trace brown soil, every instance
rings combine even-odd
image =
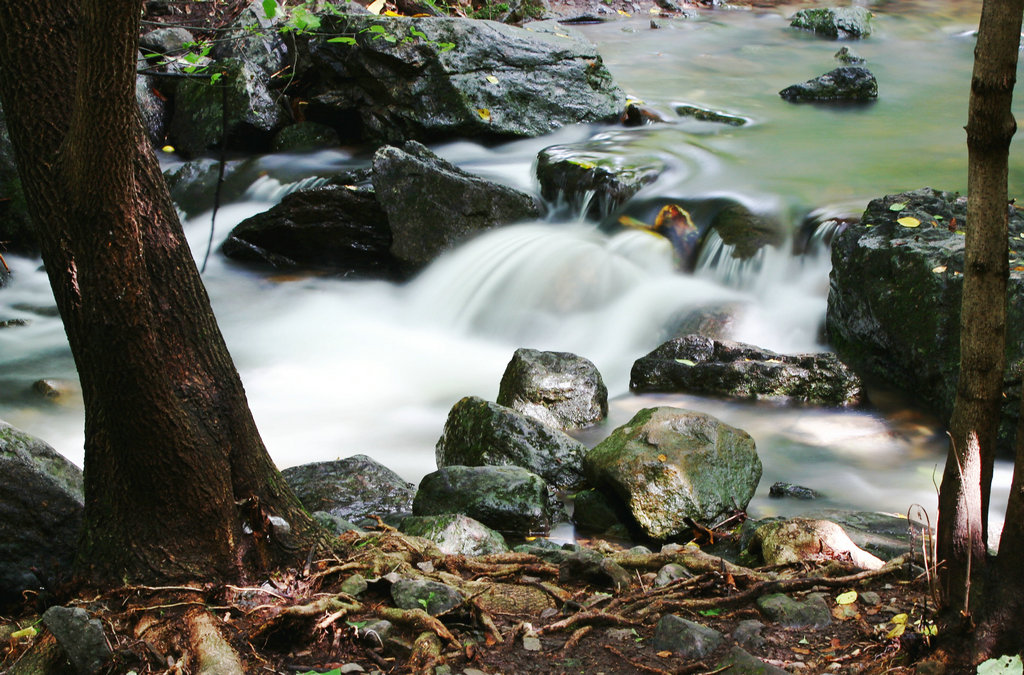
[[[568,673],[651,674],[726,673],[721,663],[735,644],[731,637],[739,621],[755,618],[764,624],[761,645],[744,645],[750,654],[793,673],[910,673],[929,653],[930,612],[925,582],[907,577],[910,566],[898,564],[880,573],[860,573],[841,561],[756,570],[732,566],[691,546],[669,555],[635,555],[604,550],[632,574],[631,586],[617,590],[598,584],[559,578],[559,567],[527,554],[506,554],[475,558],[439,555],[430,544],[385,529],[360,535],[351,532],[338,539],[338,554],[313,561],[303,571],[290,571],[254,587],[221,586],[201,588],[125,587],[89,599],[64,599],[62,604],[82,607],[102,620],[115,655],[103,673],[195,673],[200,641],[190,629],[196,614],[210,612],[219,631],[239,654],[249,673],[326,673],[356,664],[368,673],[478,673],[511,675]],[[763,617],[756,607],[756,597],[779,590],[795,597],[823,591],[834,618],[829,626],[820,630],[785,628]],[[386,573],[432,579],[461,589],[468,601],[435,619],[421,609],[401,610],[394,608]],[[721,646],[701,660],[688,659],[653,646],[656,623],[667,613],[712,627],[727,637]],[[0,652],[0,672],[62,673],[61,667],[25,669],[26,664],[62,663],[59,650],[45,631],[7,642]],[[686,564],[696,576],[658,588],[653,585],[654,572],[669,560]],[[396,626],[394,637],[381,642],[360,630],[383,616]],[[340,584],[356,572],[370,581],[369,589],[355,597],[339,592]],[[29,607],[6,631],[0,620],[0,637],[39,621]],[[836,597],[854,589],[860,594],[853,604],[837,604]]]

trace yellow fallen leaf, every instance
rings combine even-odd
[[[369,4],[366,8],[370,13],[379,15],[383,9],[385,5],[385,0],[375,0]]]
[[[628,17],[632,16],[631,15],[631,14],[621,9],[618,9],[617,12],[621,15]]]
[[[900,636],[904,633],[906,628],[905,624],[896,624],[886,635],[886,639],[893,639]]]
[[[661,657],[662,658],[670,658],[673,654],[673,652],[668,650],[665,650],[657,652],[657,656]]]
[[[566,38],[570,38],[570,35],[563,33],[555,33],[556,36]]]
[[[36,628],[32,626],[27,627],[27,628],[16,631],[10,634],[10,639],[15,640],[23,638],[30,638],[35,636],[38,632]]]
[[[850,590],[852,591],[845,592],[836,597],[836,603],[840,605],[845,605],[855,603],[858,597],[858,593],[854,590]]]
[[[485,108],[477,109],[478,114],[485,122],[489,122],[491,118],[491,114],[489,110]]]
[[[385,16],[394,17],[398,17],[402,16],[401,14],[392,10],[387,10],[383,12],[384,17]]]
[[[895,221],[904,227],[911,228],[915,228],[920,225],[920,221],[918,219],[908,216],[900,218]]]
[[[943,265],[942,266],[938,266],[932,269],[932,273],[940,274],[946,271],[947,270],[947,266]]]
[[[166,145],[161,148],[161,150],[166,153],[171,153],[175,152],[175,148],[171,145]]]
[[[895,624],[906,624],[909,618],[906,613],[901,613],[892,617],[891,621]]]
[[[659,454],[657,458],[660,462],[664,462],[668,460],[667,455],[663,454]]]
[[[496,77],[492,75],[488,75],[486,78],[487,81],[493,84],[498,84],[500,80]]]
[[[653,7],[649,9],[649,13],[652,14],[659,14],[661,10],[657,7]]]

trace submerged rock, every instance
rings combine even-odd
[[[675,112],[682,117],[689,117],[699,121],[702,121],[725,124],[731,126],[743,126],[750,122],[748,118],[733,114],[699,106],[689,105],[680,105],[675,107]]]
[[[635,362],[631,371],[630,389],[639,392],[675,392],[743,399],[769,400],[817,405],[845,406],[858,404],[864,398],[861,380],[832,353],[784,355],[741,343],[715,340],[701,335],[692,334],[670,340]]]
[[[725,515],[745,508],[754,494],[762,469],[753,440],[746,432],[723,423],[709,415],[672,408],[663,407],[642,410],[587,454],[584,465],[588,480],[596,486],[612,493],[625,504],[646,535],[656,539],[666,539],[688,529],[687,518],[707,525]]]
[[[959,370],[959,329],[963,281],[965,232],[968,227],[966,199],[956,194],[926,188],[872,200],[859,223],[850,225],[834,237],[826,326],[829,340],[839,355],[857,371],[910,394],[941,419],[948,419],[953,409]],[[1009,449],[1019,410],[1022,365],[1024,361],[1024,332],[1010,330],[1007,335],[1007,368],[1004,375],[1004,392],[1000,436],[1003,447]],[[1024,259],[1021,243],[1024,232],[1024,217],[1015,207],[1008,207],[1010,273],[1007,302],[1007,326],[1024,326]]]
[[[304,507],[310,512],[322,511],[347,520],[357,520],[375,515],[383,517],[391,514],[410,513],[416,488],[388,468],[363,455],[355,455],[345,459],[307,464],[283,469],[282,474]]]
[[[18,599],[23,590],[54,586],[69,578],[80,531],[84,506],[83,478],[81,470],[45,443],[5,423],[0,421],[0,505],[0,603]]]
[[[603,420],[608,412],[607,390],[600,373],[592,362],[585,358],[570,353],[541,351],[523,348],[516,350],[501,379],[496,403],[512,408],[549,426],[564,430],[576,429],[591,426]]]
[[[378,202],[386,213],[392,236],[391,254],[410,270],[418,269],[470,236],[497,226],[537,218],[541,207],[533,196],[470,174],[443,160],[419,143],[409,142],[401,148],[386,146],[377,151],[373,159],[373,184]]]
[[[540,477],[520,467],[508,466],[448,466],[426,475],[421,481],[413,505],[414,516],[425,516],[452,513],[462,513],[502,533],[524,536],[546,533],[551,527],[551,515],[547,485]]]
[[[779,247],[785,243],[787,235],[781,222],[775,217],[755,213],[740,203],[730,203],[720,210],[711,218],[710,227],[725,243],[733,248],[732,256],[743,261],[752,257],[766,246]]]
[[[654,154],[631,155],[624,153],[617,139],[610,138],[577,144],[549,146],[539,153],[536,174],[540,184],[542,197],[552,202],[562,199],[578,210],[588,205],[587,213],[598,218],[612,212],[647,185],[655,181],[667,167],[665,160]]]
[[[843,66],[811,80],[785,88],[778,93],[782,98],[795,102],[863,102],[875,100],[878,94],[878,86],[876,78],[868,69],[861,66]]]
[[[817,34],[833,38],[859,38],[868,37],[871,33],[871,21],[872,13],[863,7],[855,6],[851,7],[808,8],[798,11],[791,19],[791,27],[810,30]]]
[[[582,461],[587,449],[583,444],[560,431],[507,407],[476,397],[466,397],[455,404],[450,412],[441,437],[437,442],[435,456],[439,468],[450,466],[514,466],[523,468],[540,476],[550,485],[557,488],[575,488],[583,481]]]
[[[323,15],[319,34],[309,41],[310,65],[297,92],[310,102],[306,110],[307,119],[328,124],[357,140],[392,144],[411,139],[427,141],[449,138],[490,138],[531,137],[548,133],[564,125],[615,120],[625,104],[622,92],[615,86],[595,47],[570,28],[554,22],[534,22],[526,29],[489,21],[441,17],[418,18],[346,15]],[[353,36],[352,43],[330,41],[338,35]]]

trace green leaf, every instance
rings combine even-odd
[[[723,610],[715,608],[716,609],[699,610],[698,613],[703,616],[711,617],[720,615]]]
[[[354,37],[342,36],[328,39],[327,42],[334,43],[340,43],[354,45],[358,43]]]
[[[373,33],[382,34],[386,33],[386,29],[384,26],[375,24],[368,27],[366,30]]]
[[[414,36],[423,39],[427,38],[426,34],[419,30],[414,27],[409,27],[409,33]]]
[[[897,202],[890,205],[889,208],[890,211],[897,211],[895,212],[901,211],[907,207],[907,203],[901,203]]]
[[[441,52],[446,52],[452,50],[456,47],[456,43],[446,42],[439,42],[435,44]]]
[[[835,602],[839,605],[845,605],[854,603],[857,599],[858,595],[855,590],[850,590],[852,591],[845,592],[837,596]]]
[[[698,365],[693,361],[689,359],[678,359],[678,358],[674,361],[683,365],[689,366],[693,366]]]
[[[221,78],[223,74],[224,73],[218,72],[211,74],[210,79],[210,84],[216,84]]]
[[[263,0],[262,5],[265,15],[267,19],[272,19],[276,16],[278,7],[276,0]]]

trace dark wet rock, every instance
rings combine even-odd
[[[273,152],[302,152],[334,147],[340,144],[340,139],[336,130],[326,125],[313,122],[301,122],[282,128],[273,139],[272,148]]]
[[[691,105],[681,105],[675,107],[675,112],[682,117],[689,117],[699,121],[703,121],[724,124],[731,126],[743,126],[750,122],[748,118],[712,109]]]
[[[216,63],[216,71],[222,74],[214,85],[208,78],[186,78],[176,85],[174,97],[174,111],[168,131],[169,142],[185,157],[194,157],[218,147],[226,141],[228,148],[246,151],[267,151],[274,133],[286,124],[288,117],[276,94],[269,90],[263,73],[248,63],[235,59],[226,59]]]
[[[959,329],[963,279],[967,200],[956,194],[925,188],[872,200],[859,223],[850,225],[834,237],[826,325],[829,341],[838,354],[858,372],[896,389],[905,391],[941,419],[949,419],[952,412],[959,370]],[[1007,334],[1007,367],[1004,378],[1000,447],[1010,450],[1020,404],[1021,376],[1024,359],[1024,332],[1011,330]],[[1008,326],[1024,326],[1024,272],[1017,268],[1024,266],[1024,216],[1014,207],[1009,208],[1009,237]]]
[[[552,564],[559,565],[568,558],[582,549],[578,544],[567,544],[559,545],[558,543],[544,539],[538,539],[529,543],[516,546],[512,550],[518,553],[526,553],[537,557]]]
[[[733,333],[738,319],[742,314],[744,306],[737,303],[718,304],[687,310],[676,319],[671,322],[665,333],[667,337],[681,337],[691,334],[698,334],[716,340],[727,340]]]
[[[409,139],[432,141],[447,138],[492,138],[531,137],[548,133],[564,125],[585,122],[612,121],[621,113],[625,97],[615,86],[595,47],[568,27],[554,22],[535,22],[525,29],[493,22],[443,17],[418,18],[344,15],[323,17],[321,36],[309,41],[310,69],[302,74],[303,85],[297,92],[309,101],[307,119],[326,123],[358,140],[396,144]],[[354,36],[356,45],[328,41],[336,35]]]
[[[462,604],[465,598],[459,590],[440,582],[418,579],[402,579],[391,586],[392,599],[400,609],[424,609],[429,615],[436,616],[442,614]]]
[[[827,520],[804,518],[793,518],[768,522],[757,527],[749,549],[760,553],[766,565],[772,565],[811,561],[822,561],[833,560],[848,561],[864,569],[877,569],[884,564],[882,560],[858,547],[838,524]]]
[[[788,497],[805,500],[810,500],[818,498],[819,494],[814,490],[807,487],[779,481],[771,485],[769,489],[769,496],[773,498],[783,498]]]
[[[141,36],[139,42],[139,48],[143,56],[148,61],[158,63],[177,58],[188,52],[188,45],[195,41],[193,34],[187,29],[179,27],[162,27],[148,32]]]
[[[724,243],[732,248],[732,257],[742,260],[751,258],[766,246],[779,247],[785,243],[787,235],[783,224],[775,217],[755,213],[740,203],[730,203],[715,213],[711,220],[709,227],[721,238]]]
[[[670,123],[675,121],[654,107],[635,101],[628,102],[620,119],[620,123],[624,126],[629,127],[634,127],[658,123]]]
[[[540,184],[542,196],[549,201],[563,200],[578,211],[589,204],[587,212],[596,218],[612,212],[647,185],[655,181],[666,168],[665,160],[654,154],[631,155],[623,152],[618,138],[607,138],[578,144],[549,146],[539,153],[536,174]]]
[[[765,662],[751,655],[739,646],[733,646],[724,659],[718,663],[715,669],[735,675],[788,675],[788,671]]]
[[[795,102],[862,102],[876,100],[878,93],[878,85],[875,76],[867,69],[861,66],[843,66],[811,80],[785,88],[778,93],[782,98]]]
[[[587,478],[592,484],[613,494],[625,504],[646,535],[656,539],[665,539],[688,529],[687,518],[702,523],[712,523],[726,514],[745,508],[754,494],[762,469],[753,440],[746,432],[722,423],[709,415],[664,407],[642,410],[587,454],[584,463]]]
[[[391,254],[411,270],[422,267],[463,240],[488,229],[518,221],[535,219],[540,213],[540,205],[533,196],[470,174],[443,160],[419,143],[409,142],[401,148],[386,146],[377,151],[373,159],[373,183],[377,200],[387,215],[392,234]]]
[[[579,530],[589,533],[598,533],[628,535],[628,525],[631,518],[629,512],[622,507],[621,503],[598,490],[590,489],[575,494],[573,501],[573,522]]]
[[[342,581],[339,589],[341,592],[355,597],[366,591],[369,585],[366,579],[361,574],[353,574]]]
[[[860,379],[832,353],[784,355],[741,343],[714,340],[700,335],[689,335],[670,340],[635,362],[631,372],[630,389],[639,392],[675,392],[743,399],[767,400],[818,405],[847,406],[861,402],[863,395]]]
[[[2,110],[0,110],[0,241],[4,242],[3,251],[34,253],[38,248],[37,238],[29,217],[21,182],[15,162],[13,149]],[[6,274],[0,265],[0,288],[6,283]]]
[[[310,511],[324,511],[344,519],[357,520],[367,517],[410,512],[416,488],[394,472],[364,455],[356,455],[345,459],[307,464],[283,469],[282,474],[302,504]]]
[[[0,421],[0,509],[0,603],[20,598],[21,591],[53,586],[69,578],[82,520],[84,501],[82,471],[40,440]]]
[[[167,97],[157,91],[157,86],[154,77],[141,72],[136,77],[136,98],[143,126],[153,146],[162,146],[170,116],[171,109]],[[144,70],[146,66],[145,60],[140,57],[139,62],[139,69]]]
[[[661,617],[656,627],[653,639],[653,648],[658,651],[670,651],[685,659],[696,660],[702,659],[712,653],[723,641],[722,633],[698,623],[684,619],[672,614],[666,614]]]
[[[610,587],[618,591],[627,589],[631,582],[631,575],[619,564],[593,550],[585,549],[568,554],[559,564],[559,583],[587,583]]]
[[[229,28],[219,32],[211,53],[212,57],[219,62],[234,60],[244,63],[266,83],[272,86],[272,79],[275,74],[286,79],[293,77],[292,69],[295,58],[289,47],[297,42],[288,37],[282,29],[287,16],[281,8],[273,16],[268,17],[262,0],[253,0],[234,20]]]
[[[0,328],[7,328],[25,326],[31,325],[31,321],[24,319],[10,319],[6,320],[0,320]],[[0,287],[2,287],[4,282],[3,279],[0,279]]]
[[[52,606],[43,613],[42,620],[46,627],[54,636],[78,675],[91,675],[100,671],[111,654],[101,621],[90,617],[85,609]]]
[[[419,516],[437,515],[449,513],[462,513],[502,533],[522,536],[547,532],[551,525],[551,511],[547,485],[542,478],[522,468],[513,466],[447,466],[427,475],[421,480],[413,505],[413,514]]]
[[[784,627],[820,629],[829,626],[832,622],[831,614],[827,603],[820,594],[812,594],[801,600],[797,600],[781,593],[763,596],[757,599],[757,606],[766,617]]]
[[[871,21],[872,13],[863,7],[855,6],[851,7],[817,8],[808,8],[798,11],[791,19],[790,26],[811,31],[817,34],[832,38],[861,38],[868,37],[871,33]]]
[[[396,279],[400,277],[398,263],[390,253],[392,238],[386,215],[379,205],[372,190],[362,189],[356,186],[328,185],[321,187],[293,192],[269,210],[246,219],[234,228],[222,246],[223,255],[236,260],[265,264],[281,269],[318,269],[361,278]]]
[[[865,59],[861,57],[847,47],[847,46],[843,46],[834,54],[834,58],[843,63],[848,65],[852,65],[864,63]]]
[[[592,362],[585,358],[570,353],[542,351],[523,348],[516,350],[501,379],[497,402],[554,428],[568,430],[591,426],[605,419],[608,410],[607,389],[600,373]]]
[[[71,399],[80,397],[81,391],[79,383],[75,380],[64,380],[52,378],[36,380],[32,385],[32,391],[36,394],[56,403],[66,402]]]
[[[220,169],[218,160],[207,158],[201,158],[172,166],[164,171],[164,177],[176,206],[188,217],[210,210],[213,206]],[[256,162],[248,160],[227,161],[224,166],[220,195],[221,204],[228,203],[239,199],[259,176],[261,171]]]
[[[582,460],[587,451],[586,446],[560,431],[545,425],[510,408],[486,401],[478,397],[466,397],[455,404],[451,410],[435,451],[436,461],[439,468],[451,466],[512,466],[524,468],[540,476],[551,486],[559,488],[574,488],[582,483]]]
[[[434,542],[444,555],[462,555],[471,556],[507,552],[508,548],[501,534],[473,519],[461,514],[445,514],[436,516],[411,516],[404,519],[401,524],[400,529],[403,533],[428,539]]]
[[[739,622],[729,636],[731,640],[741,647],[749,649],[760,649],[766,644],[766,640],[761,633],[765,627],[763,623],[755,619],[748,619]]]

